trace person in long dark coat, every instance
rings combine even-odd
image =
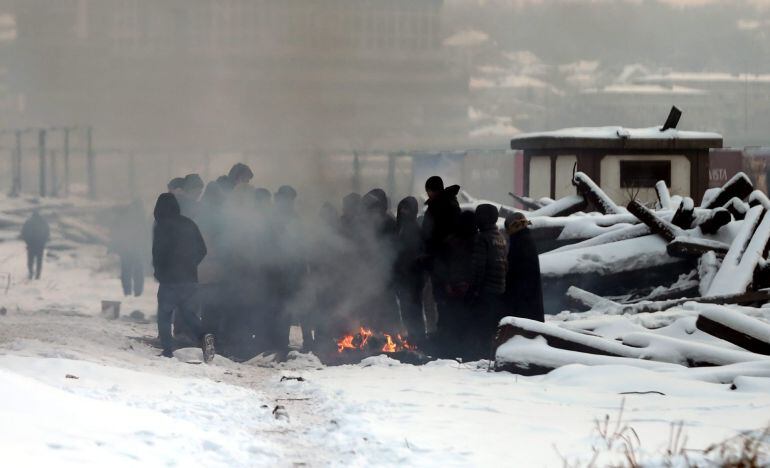
[[[132,295],[139,297],[143,293],[144,285],[144,268],[148,251],[148,245],[149,227],[142,208],[141,201],[135,200],[132,204],[122,209],[112,227],[110,250],[119,255],[121,267],[121,283],[125,297]]]
[[[422,293],[424,285],[422,268],[421,264],[424,251],[424,247],[417,218],[418,210],[418,201],[412,196],[402,199],[397,208],[397,254],[395,270],[395,284],[401,312],[401,317],[408,334],[409,340],[415,344],[419,345],[424,342],[426,330],[422,305]]]
[[[302,324],[303,316],[307,311],[297,310],[294,301],[306,278],[308,271],[308,265],[304,251],[305,246],[298,216],[295,209],[296,189],[286,185],[279,188],[274,195],[274,208],[270,222],[270,238],[268,242],[272,258],[268,261],[267,272],[270,298],[269,302],[272,312],[268,318],[272,332],[272,345],[278,353],[278,360],[283,359],[289,350],[289,332],[292,324]],[[303,339],[308,343],[313,342],[310,333],[310,325],[303,327],[304,334]]]
[[[158,329],[164,357],[171,357],[173,352],[173,340],[171,332],[172,318],[175,313],[180,315],[185,321],[189,329],[200,339],[206,362],[213,357],[213,335],[205,334],[198,313],[199,306],[197,294],[198,278],[198,266],[207,253],[205,243],[197,226],[192,220],[181,215],[178,202],[172,194],[164,193],[159,196],[154,210],[155,224],[153,231],[153,244],[152,251],[154,274],[159,283],[158,296]]]
[[[476,226],[476,217],[474,211],[465,211],[460,214],[456,232],[447,239],[448,249],[447,278],[443,295],[446,299],[437,325],[438,355],[450,359],[463,356],[463,342],[466,331],[472,324],[472,310],[470,306],[469,294],[473,278],[473,255],[475,240],[478,230]]]
[[[40,279],[45,247],[50,238],[50,229],[46,220],[40,215],[39,211],[35,210],[27,221],[23,225],[21,233],[21,239],[25,242],[27,249],[27,263],[29,275],[29,279]]]
[[[469,296],[473,306],[473,325],[468,336],[467,350],[471,359],[490,358],[491,346],[503,305],[502,299],[505,292],[507,269],[506,242],[504,237],[496,225],[499,214],[498,209],[490,204],[481,204],[476,209],[476,222],[479,232],[475,238],[472,262],[473,277],[469,292]]]
[[[428,198],[421,228],[423,239],[425,243],[426,258],[424,264],[430,280],[436,311],[440,319],[440,315],[447,302],[446,292],[449,257],[447,240],[456,230],[461,211],[457,197],[460,187],[456,185],[445,188],[443,180],[437,176],[432,176],[425,182],[425,188]]]
[[[537,249],[528,226],[532,223],[521,213],[516,213],[506,219],[505,226],[508,237],[508,252],[507,256],[508,264],[506,283],[505,301],[507,313],[514,316],[544,322],[544,311],[539,260]]]

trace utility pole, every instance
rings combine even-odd
[[[95,174],[94,161],[95,157],[93,149],[93,141],[92,136],[93,130],[91,126],[86,127],[87,162],[87,172],[88,194],[90,199],[96,199]]]
[[[128,170],[129,180],[129,187],[130,195],[133,200],[137,195],[136,167],[136,161],[135,154],[133,151],[129,153],[129,166]]]
[[[387,178],[388,188],[388,196],[394,199],[396,190],[396,180],[395,176],[396,164],[396,155],[392,153],[388,155],[388,174]]]
[[[70,192],[70,136],[71,128],[64,128],[64,146],[63,150],[64,164],[64,196],[69,198]]]
[[[15,137],[15,148],[12,167],[12,186],[10,194],[11,197],[18,197],[21,191],[22,155],[22,137],[23,131],[18,129],[14,131]]]
[[[360,162],[358,152],[354,150],[353,169],[352,191],[356,193],[360,193],[361,182],[360,178],[361,174]]]
[[[39,163],[39,191],[41,197],[46,197],[46,129],[40,129],[38,134],[39,138],[38,141]]]
[[[52,197],[59,197],[59,181],[57,163],[57,152],[54,150],[50,150],[50,164],[51,184],[51,188],[50,193]]]

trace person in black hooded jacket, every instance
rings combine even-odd
[[[179,205],[173,194],[165,193],[159,196],[154,210],[155,224],[153,230],[153,242],[152,253],[155,278],[159,281],[158,298],[158,328],[164,357],[171,357],[173,350],[173,339],[171,333],[171,326],[174,313],[179,314],[193,333],[202,340],[204,351],[204,360],[209,361],[213,358],[213,336],[204,332],[200,319],[197,314],[199,306],[197,300],[198,266],[208,252],[197,225],[191,220],[181,215]]]
[[[538,252],[528,227],[530,223],[522,213],[515,213],[505,221],[505,226],[508,237],[508,266],[506,282],[505,302],[510,315],[544,322],[544,312],[541,277]]]
[[[441,256],[446,247],[445,242],[448,236],[454,233],[461,211],[457,198],[460,188],[457,184],[444,189],[443,180],[438,176],[433,176],[426,180],[425,188],[428,199],[425,203],[427,207],[422,224],[422,236],[426,243],[427,253],[432,256]]]
[[[426,328],[422,308],[422,293],[424,285],[421,263],[424,248],[419,225],[417,220],[418,204],[417,200],[411,196],[403,199],[399,204],[397,210],[397,254],[395,270],[395,284],[401,312],[401,317],[408,334],[409,340],[419,344],[424,341]]]

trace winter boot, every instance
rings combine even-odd
[[[213,359],[215,355],[215,344],[214,335],[209,333],[204,335],[202,341],[202,345],[203,359],[205,363],[210,363]]]

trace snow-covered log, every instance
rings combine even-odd
[[[762,206],[755,206],[749,211],[738,233],[709,289],[709,296],[739,294],[746,291],[752,280],[755,268],[764,251],[770,237],[770,216],[763,216],[765,211]]]
[[[745,217],[750,207],[747,203],[741,200],[736,197],[734,197],[723,206],[731,213],[731,214],[735,220],[743,220]]]
[[[627,314],[632,315],[642,313],[660,312],[678,306],[691,302],[710,304],[749,304],[762,303],[770,301],[770,291],[752,291],[744,293],[728,295],[699,297],[681,298],[658,301],[643,301],[631,304],[621,304],[617,307],[608,307],[603,312],[608,315],[618,315]]]
[[[730,247],[729,245],[722,242],[690,236],[678,236],[673,241],[668,244],[667,249],[669,255],[682,258],[687,258],[700,257],[707,252],[715,252],[718,256],[722,256],[726,255]]]
[[[92,243],[107,245],[109,242],[109,237],[104,231],[92,225],[85,223],[78,219],[66,216],[59,216],[58,222],[62,232],[62,236],[66,238],[77,242]]]
[[[609,340],[598,336],[581,333],[545,323],[527,319],[512,317],[505,317],[500,321],[495,341],[497,348],[516,336],[521,336],[527,338],[543,337],[550,346],[557,348],[591,354],[597,354],[611,356],[639,358],[642,352],[634,348],[625,346],[613,340]]]
[[[667,210],[672,208],[672,203],[670,193],[665,181],[661,180],[656,183],[655,187],[658,198],[658,201],[661,208]]]
[[[699,291],[702,296],[706,296],[714,278],[718,271],[721,263],[714,251],[708,251],[703,254],[699,260],[698,265],[698,274],[700,281]]]
[[[694,203],[693,199],[689,197],[685,197],[679,205],[671,221],[672,224],[680,228],[685,229],[690,229],[695,218],[694,217]]]
[[[650,370],[671,372],[684,371],[685,367],[679,365],[632,358],[611,356],[574,351],[551,347],[545,339],[541,337],[530,339],[520,336],[515,336],[498,347],[495,353],[495,370],[511,372],[522,375],[539,375],[547,373],[557,368],[572,364],[580,364],[588,366],[609,365],[616,366],[621,365],[641,368]]]
[[[528,197],[523,197],[515,194],[509,191],[509,195],[520,205],[525,209],[531,211],[536,210],[543,207],[544,205]]]
[[[741,172],[734,176],[727,182],[723,186],[719,194],[709,203],[704,207],[709,209],[723,206],[730,200],[735,197],[742,200],[749,196],[754,189],[753,185],[748,177],[745,173]]]
[[[675,226],[659,217],[652,211],[648,209],[635,200],[632,200],[627,207],[628,211],[636,216],[641,221],[650,228],[652,232],[659,235],[669,242],[673,241],[677,236],[681,235],[681,231]]]
[[[766,210],[770,210],[770,200],[763,192],[759,190],[754,190],[749,196],[747,200],[750,207],[759,206],[763,206]]]
[[[710,235],[716,234],[719,230],[719,229],[728,224],[732,221],[732,217],[729,211],[725,208],[720,207],[712,210],[709,216],[704,221],[699,224],[702,233]]]
[[[625,335],[622,340],[624,345],[641,349],[641,358],[651,360],[666,362],[683,365],[689,367],[699,367],[731,364],[763,360],[770,360],[770,357],[745,351],[728,349],[713,345],[646,332],[638,332]]]
[[[529,213],[529,217],[538,217],[542,216],[553,217],[564,217],[585,210],[587,203],[584,197],[579,195],[573,195],[560,199]]]
[[[602,245],[640,237],[652,234],[652,232],[649,227],[643,224],[637,224],[608,232],[575,244],[566,245],[552,251],[554,252],[560,252],[594,246]]]
[[[698,329],[754,353],[765,355],[770,355],[770,324],[746,315],[737,310],[715,305],[699,304],[694,308],[700,313],[695,325]]]
[[[588,176],[580,171],[574,174],[573,184],[577,187],[578,192],[599,211],[604,214],[620,214],[624,211]]]
[[[602,297],[572,285],[567,292],[567,296],[571,303],[584,310],[590,310],[603,309],[609,307],[617,307],[621,305],[616,302]]]

